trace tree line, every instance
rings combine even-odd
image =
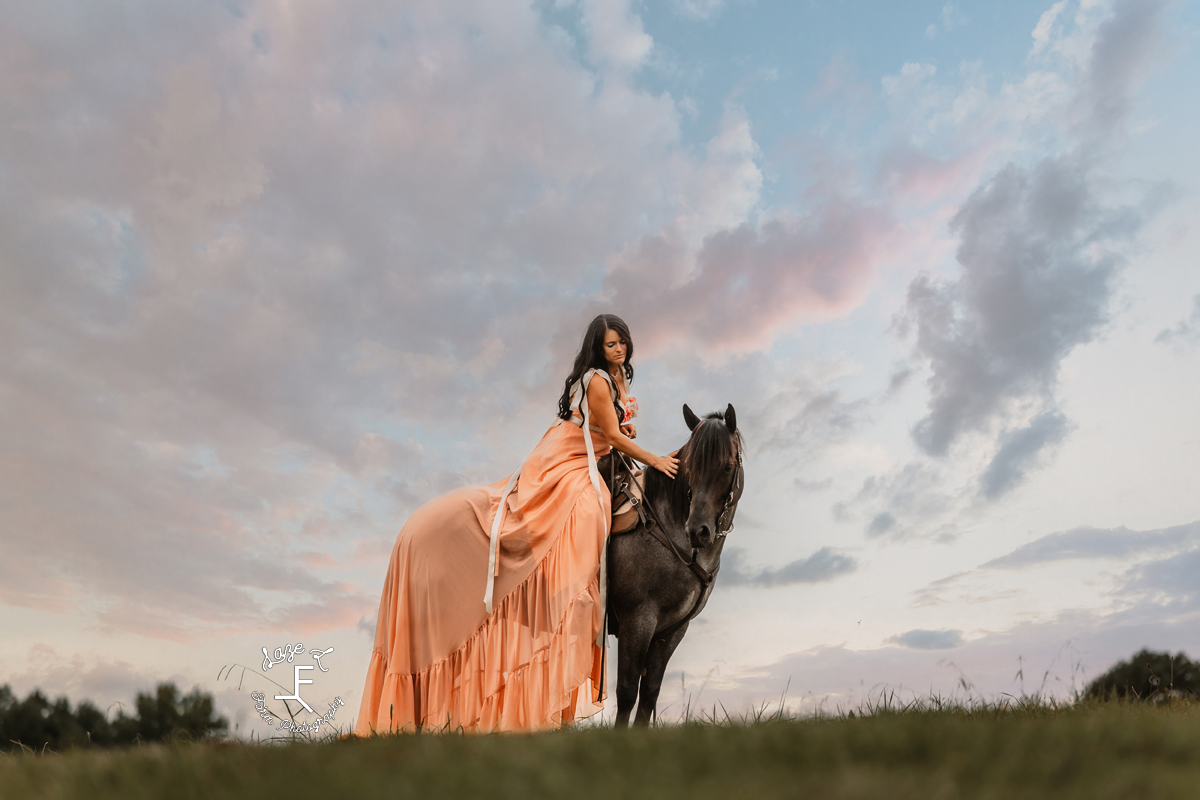
[[[228,719],[216,715],[212,696],[197,689],[182,697],[174,683],[159,683],[154,693],[137,693],[134,715],[126,715],[122,708],[110,722],[105,712],[86,699],[72,709],[69,699],[63,696],[52,702],[39,690],[34,690],[23,700],[18,700],[7,684],[0,687],[0,747],[9,752],[21,749],[58,751],[81,747],[107,747],[183,739],[193,741],[221,738],[228,733]],[[1170,698],[1200,697],[1200,662],[1192,661],[1181,652],[1175,655],[1143,649],[1126,661],[1119,662],[1088,685],[1083,697],[1094,700],[1126,700],[1155,702]]]
[[[182,739],[193,741],[223,737],[228,731],[228,719],[214,715],[214,704],[212,696],[197,689],[183,696],[173,683],[159,683],[153,693],[138,692],[135,703],[135,713],[131,716],[120,710],[112,720],[89,700],[82,701],[73,710],[67,697],[61,697],[52,702],[39,690],[34,690],[23,700],[18,700],[8,684],[0,686],[0,747],[10,752],[26,748],[39,752],[46,750],[56,751],[93,746],[106,747]]]
[[[1174,698],[1200,698],[1200,662],[1192,661],[1182,651],[1173,656],[1166,652],[1157,652],[1144,649],[1134,654],[1129,660],[1119,662],[1089,684],[1085,693],[1086,698],[1100,700],[1120,699],[1159,702]]]

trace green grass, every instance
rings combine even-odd
[[[0,797],[7,798],[375,798],[690,798],[1043,798],[1200,798],[1200,704],[1086,703],[1062,707],[1034,703],[955,705],[934,701],[899,707],[885,701],[856,715],[795,720],[765,713],[736,723],[727,719],[622,731],[595,727],[532,735],[411,735],[317,743],[267,744],[226,743],[157,745],[107,751],[83,750],[65,754],[21,754],[0,759]]]

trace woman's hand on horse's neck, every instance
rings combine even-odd
[[[674,478],[678,462],[672,457],[659,457],[642,448],[622,433],[612,401],[611,389],[608,383],[602,379],[593,379],[589,384],[587,391],[588,403],[592,424],[599,428],[611,447],[639,461],[657,469]]]

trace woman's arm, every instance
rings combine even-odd
[[[612,400],[609,384],[602,378],[590,380],[587,391],[589,410],[592,422],[603,434],[610,445],[617,450],[670,476],[675,477],[678,462],[676,458],[669,456],[660,457],[646,451],[621,432]]]

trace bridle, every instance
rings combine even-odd
[[[678,547],[665,530],[649,504],[641,501],[646,497],[645,487],[636,480],[632,466],[623,454],[613,448],[612,452],[617,456],[610,464],[613,501],[612,507],[616,507],[618,494],[624,494],[638,511],[639,523],[619,536],[643,530],[668,549],[682,565],[688,567],[701,583],[701,590],[693,607],[680,621],[654,638],[661,640],[669,638],[680,627],[696,615],[720,568],[720,562],[709,572],[696,561],[700,550],[693,546],[689,559]],[[716,522],[717,531],[711,546],[723,540],[733,528],[733,522],[738,500],[744,485],[744,474],[742,449],[735,441],[737,462],[728,497]],[[630,493],[628,484],[624,483],[618,488],[615,481],[616,459],[620,461],[630,478],[639,487],[642,500]]]
[[[744,485],[744,479],[743,460],[741,447],[737,446],[737,463],[733,481],[723,509],[717,520],[717,528],[716,541],[723,539],[733,528],[733,522],[737,501],[735,497],[739,498]]]

